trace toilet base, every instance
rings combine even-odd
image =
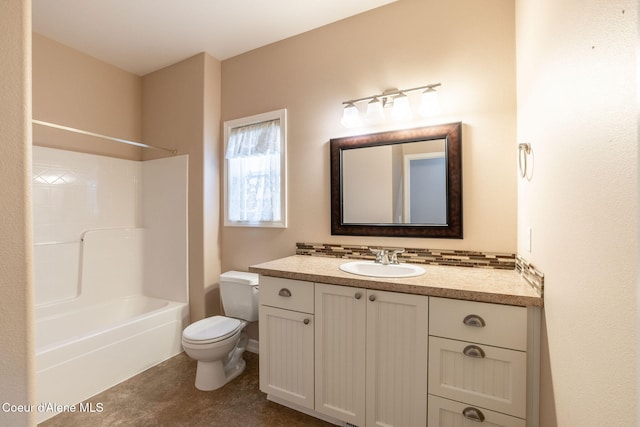
[[[246,363],[242,356],[246,348],[246,346],[249,338],[243,335],[238,344],[225,360],[224,364],[222,360],[214,361],[198,361],[196,371],[195,387],[199,390],[204,391],[210,391],[218,389],[238,376],[246,369]]]

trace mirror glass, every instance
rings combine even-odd
[[[387,236],[462,238],[460,123],[334,139],[331,140],[332,194],[332,234],[374,235]]]
[[[446,225],[446,140],[422,141],[400,144],[358,148],[342,152],[342,165],[343,223],[352,224],[423,224]]]

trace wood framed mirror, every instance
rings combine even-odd
[[[447,124],[330,139],[331,197],[331,235],[352,235],[392,237],[463,238],[462,189],[462,147],[461,122]]]

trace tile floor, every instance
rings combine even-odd
[[[246,351],[247,368],[241,376],[218,390],[207,392],[198,391],[194,385],[196,363],[183,353],[156,366],[87,400],[96,406],[100,402],[103,407],[102,412],[86,413],[62,413],[40,424],[41,427],[130,426],[135,427],[154,426],[187,426],[191,427],[204,426],[244,427],[265,426],[308,427],[333,425],[266,400],[266,395],[259,391],[258,366],[258,355]]]

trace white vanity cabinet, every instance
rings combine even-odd
[[[260,389],[271,396],[296,404],[303,408],[314,409],[314,284],[309,282],[261,276],[260,281],[259,336],[259,361]]]
[[[530,308],[430,297],[429,362],[429,427],[445,427],[483,421],[487,425],[520,427],[537,425],[537,371],[536,342],[540,334],[535,323],[540,311]]]
[[[316,399],[315,411],[357,426],[426,426],[428,306],[428,297],[398,293],[315,283]]]
[[[260,388],[273,401],[339,425],[359,426],[462,427],[469,426],[538,427],[538,361],[540,307],[523,307],[445,298],[285,279],[262,275],[260,279]]]

